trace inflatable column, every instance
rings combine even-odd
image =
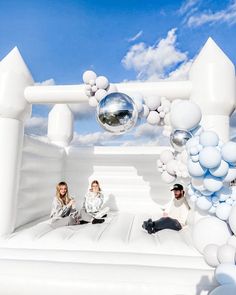
[[[200,107],[203,115],[201,125],[206,129],[213,130],[218,133],[222,141],[226,142],[229,138],[229,117],[235,109],[235,69],[233,64],[230,60],[211,38],[209,38],[197,57],[192,66],[190,72],[190,79],[192,82],[192,89],[190,99],[197,103]]]
[[[31,114],[31,105],[27,103],[24,97],[24,90],[26,86],[34,84],[30,73],[21,56],[17,48],[14,48],[0,63],[0,172],[1,188],[0,201],[1,205],[0,224],[0,236],[10,233],[14,230],[16,215],[18,184],[24,132],[24,122]]]
[[[71,110],[67,104],[56,104],[52,109],[49,114],[48,119],[48,137],[51,142],[63,147],[65,147],[69,145],[69,144],[73,138],[73,114]]]

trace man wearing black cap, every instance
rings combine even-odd
[[[146,230],[147,230],[149,234],[151,234],[164,229],[170,229],[180,231],[186,223],[187,218],[189,210],[190,209],[188,204],[184,196],[184,189],[182,185],[180,184],[174,184],[173,188],[170,190],[174,192],[174,197],[168,213],[166,212],[163,213],[163,217],[153,222],[151,218],[146,221],[144,221],[142,227]]]

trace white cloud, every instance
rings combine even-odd
[[[29,135],[35,135],[44,136],[47,132],[48,119],[45,117],[32,117],[26,121],[25,124],[25,133]]]
[[[198,3],[199,3],[199,0],[187,0],[183,2],[178,12],[182,15],[183,14],[187,13],[189,10],[193,9],[194,6]]]
[[[180,64],[185,64],[188,60],[186,52],[182,52],[176,48],[176,28],[172,28],[168,33],[166,37],[162,39],[154,45],[150,46],[142,42],[132,46],[122,60],[122,63],[126,69],[134,69],[137,73],[137,78],[140,79],[154,81],[170,77],[168,73],[172,68],[176,67]]]
[[[54,78],[53,80],[52,78],[41,82],[35,82],[35,84],[33,85],[38,86],[46,86],[55,85],[55,83]]]
[[[95,145],[106,145],[108,141],[115,137],[117,137],[113,134],[108,132],[99,132],[91,133],[83,135],[79,134],[75,132],[74,135],[73,142],[72,140],[72,145],[92,146]]]
[[[196,7],[196,4],[200,1],[189,0],[181,6],[180,10],[180,13],[185,14],[186,12],[186,16],[184,22],[185,23],[190,27],[198,27],[208,23],[209,24],[222,23],[226,23],[230,25],[235,24],[236,22],[236,2],[235,0],[230,2],[226,8],[218,11],[213,11],[209,9],[206,11],[199,11],[198,7]],[[188,11],[188,5],[190,5],[189,8],[194,7],[192,10]]]
[[[128,42],[132,42],[136,40],[140,37],[142,36],[143,32],[141,29],[137,34],[132,37],[131,36],[128,40]]]

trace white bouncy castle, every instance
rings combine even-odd
[[[6,295],[77,294],[95,295],[136,294],[188,295],[193,294],[236,294],[236,267],[235,263],[236,245],[236,191],[231,183],[236,177],[236,143],[229,141],[229,119],[235,108],[235,69],[233,64],[210,37],[191,66],[188,81],[129,82],[113,85],[116,92],[126,94],[132,98],[132,93],[139,93],[144,99],[140,109],[150,124],[157,125],[162,121],[166,133],[170,138],[172,146],[120,146],[78,147],[70,145],[73,135],[73,114],[67,104],[87,102],[101,110],[101,103],[109,94],[107,80],[101,79],[95,83],[90,78],[95,73],[87,72],[84,76],[85,85],[60,85],[44,86],[34,85],[34,81],[18,50],[14,48],[0,63],[0,173],[1,187],[0,240],[0,294]],[[107,204],[111,210],[105,223],[93,225],[89,224],[53,228],[48,221],[56,184],[62,180],[68,182],[70,193],[76,200],[79,208],[91,179],[98,179],[108,197]],[[174,182],[183,182],[191,209],[188,219],[188,225],[178,232],[166,229],[151,235],[142,230],[142,222],[148,218],[158,219],[162,214],[162,209],[167,208],[172,196],[170,190]],[[44,141],[24,134],[24,123],[31,115],[32,104],[50,104],[54,104],[48,119],[48,140]],[[140,101],[134,100],[135,110],[139,112]],[[159,108],[164,100],[166,107]]]

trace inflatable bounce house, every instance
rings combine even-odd
[[[208,294],[215,295],[236,294],[236,190],[233,183],[236,177],[236,143],[229,140],[229,119],[235,108],[235,69],[233,64],[210,37],[191,66],[188,81],[134,82],[111,84],[105,76],[97,76],[93,71],[86,71],[83,76],[84,84],[43,86],[35,85],[32,77],[18,50],[14,48],[0,63],[0,170],[1,192],[0,235],[0,294],[9,295],[74,294],[99,295],[131,294],[142,295],[150,294],[173,295]],[[169,138],[170,146],[121,146],[77,147],[70,144],[73,137],[73,113],[67,104],[86,102],[95,107],[98,123],[108,131],[119,134],[131,129],[141,116],[147,123],[158,126],[162,124],[164,134]],[[56,184],[61,181],[67,181],[70,192],[79,207],[92,179],[98,179],[107,196],[107,205],[111,208],[104,223],[93,225],[89,223],[81,225],[53,227],[49,217]],[[181,231],[166,229],[150,235],[142,229],[142,222],[150,217],[154,219],[161,217],[163,208],[167,210],[172,197],[170,190],[174,183],[181,183],[185,186],[186,196],[190,209],[187,224]],[[48,116],[48,140],[43,140],[24,134],[24,123],[31,115],[32,104],[55,104]]]

